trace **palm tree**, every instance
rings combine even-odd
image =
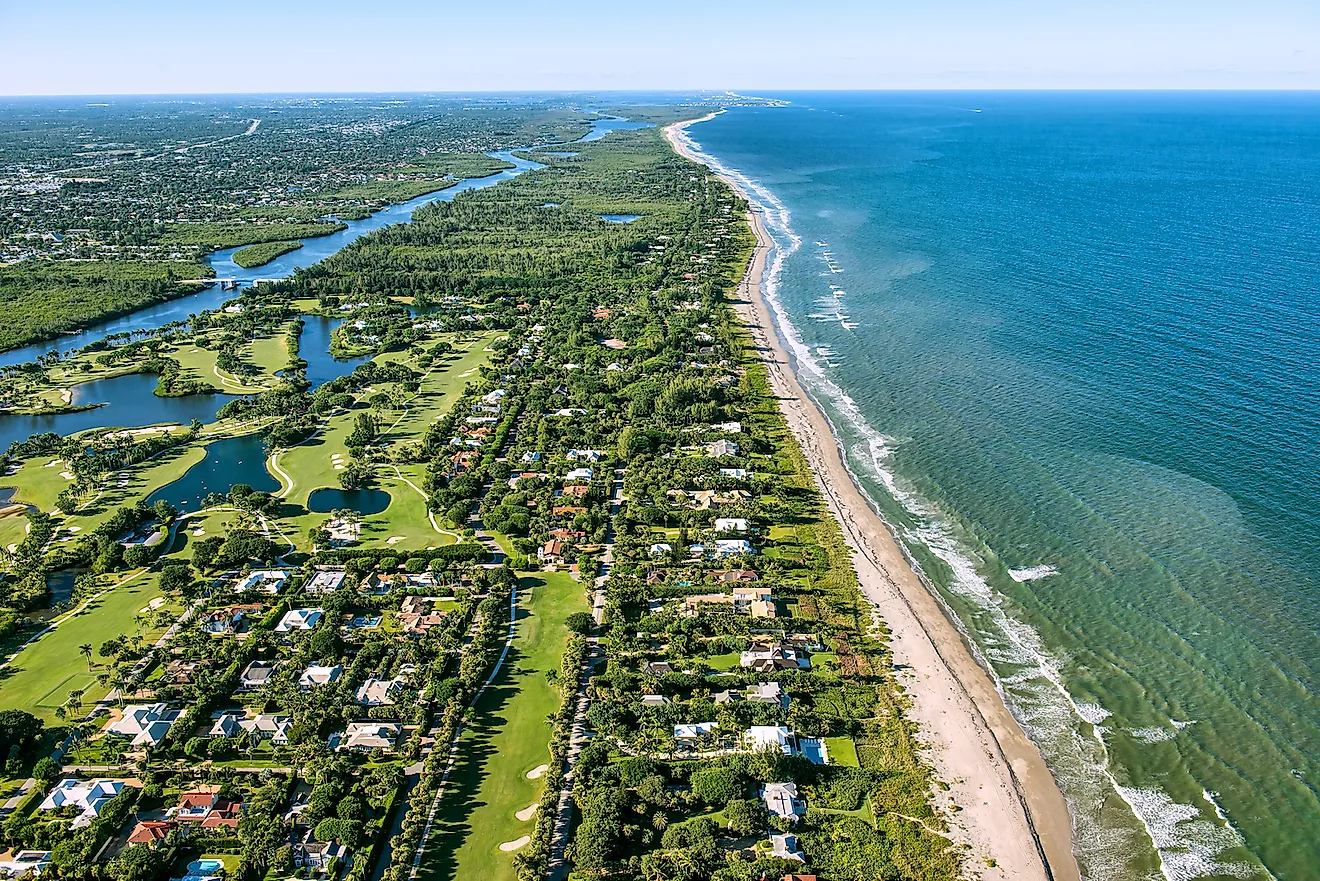
[[[92,659],[93,646],[89,643],[86,643],[79,645],[78,650],[85,658],[87,662],[89,672],[90,672],[92,665],[91,657]]]

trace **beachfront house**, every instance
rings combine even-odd
[[[797,786],[794,782],[780,783],[768,783],[762,786],[760,795],[766,810],[774,817],[794,822],[804,816],[806,810],[804,801],[800,799]]]
[[[754,752],[773,750],[781,752],[785,755],[792,755],[794,751],[793,743],[794,739],[792,731],[784,726],[752,726],[745,731],[742,738],[743,747]]]

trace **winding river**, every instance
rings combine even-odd
[[[93,428],[115,427],[130,428],[163,423],[213,422],[216,412],[228,398],[222,394],[161,398],[154,395],[155,375],[138,374],[88,382],[73,388],[74,403],[105,403],[92,410],[45,416],[0,415],[0,451],[36,432],[54,432],[65,435]],[[362,220],[346,222],[348,228],[332,235],[303,239],[303,247],[262,266],[245,270],[232,261],[237,248],[216,251],[208,259],[218,278],[236,279],[243,285],[286,278],[302,266],[312,265],[334,254],[363,235],[396,223],[408,222],[416,209],[432,202],[452,200],[461,193],[489,187],[545,165],[513,155],[518,152],[544,152],[536,146],[486,154],[515,166],[486,177],[465,179],[450,187],[381,210]],[[235,294],[215,286],[200,292],[157,304],[52,340],[0,353],[0,367],[25,363],[56,350],[70,351],[116,334],[154,330],[203,311],[218,309]],[[300,342],[300,356],[308,362],[308,378],[315,386],[350,371],[367,359],[335,360],[328,353],[330,332],[339,320],[308,315]],[[612,117],[593,120],[591,132],[573,144],[597,140],[612,131],[642,128],[651,124]]]

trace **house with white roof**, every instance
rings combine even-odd
[[[356,693],[356,700],[358,704],[366,706],[377,706],[394,705],[404,689],[401,677],[386,680],[373,677],[369,677],[358,689]]]
[[[710,457],[715,458],[729,457],[739,455],[740,447],[736,442],[725,440],[720,440],[711,443],[706,446],[707,453]]]
[[[39,805],[38,810],[43,811],[57,810],[71,805],[80,811],[69,828],[75,829],[87,826],[98,816],[104,805],[121,792],[125,784],[122,780],[100,778],[86,781],[78,780],[74,778],[65,778],[59,782]]]
[[[0,876],[21,877],[26,876],[39,877],[50,864],[50,851],[22,850],[14,854],[11,850],[10,855],[0,855]]]
[[[721,533],[744,533],[748,531],[749,527],[748,520],[744,518],[716,518],[714,526],[715,531]]]
[[[591,468],[581,467],[569,471],[565,476],[565,481],[574,481],[581,480],[590,481],[593,476],[593,472]]]
[[[796,784],[792,782],[785,783],[771,783],[763,785],[761,789],[761,798],[767,810],[772,816],[791,821],[795,821],[805,815],[805,804],[800,798]]]
[[[342,676],[344,669],[342,665],[337,664],[332,666],[316,665],[309,666],[300,676],[298,682],[299,687],[304,689],[316,686],[330,684],[338,680]]]
[[[796,836],[792,834],[774,834],[770,837],[772,848],[771,855],[781,859],[792,860],[805,863],[806,859],[805,855],[801,850]]]
[[[747,539],[715,539],[714,544],[716,557],[727,557],[745,555],[754,555],[756,550]]]
[[[154,746],[162,741],[172,724],[181,715],[181,711],[170,709],[166,703],[159,703],[127,706],[123,709],[120,719],[107,725],[105,729],[105,734],[129,738],[133,747]]]
[[[332,593],[340,589],[347,574],[341,570],[318,570],[305,588],[309,594],[321,594]]]
[[[397,742],[402,732],[402,726],[396,723],[360,722],[353,722],[348,724],[342,735],[332,735],[330,746],[336,750],[352,750],[359,751],[392,750]]]
[[[719,728],[719,723],[714,721],[679,725],[673,727],[673,737],[680,741],[693,741],[710,734]]]
[[[570,449],[566,454],[566,458],[571,461],[580,461],[592,463],[599,462],[602,456],[601,451],[589,449]]]
[[[721,476],[742,480],[751,478],[755,475],[751,471],[741,468],[720,468],[719,472]]]
[[[776,749],[786,755],[791,755],[793,751],[793,732],[785,726],[751,726],[743,735],[742,741],[744,746],[751,751],[760,751],[770,749]]]
[[[291,610],[284,615],[274,629],[279,633],[286,633],[294,631],[304,631],[312,629],[318,624],[323,616],[323,609],[309,609],[305,608]]]
[[[653,543],[650,547],[649,552],[651,556],[664,556],[672,552],[672,546],[667,543]]]
[[[208,735],[213,738],[224,738],[237,736],[244,730],[241,724],[245,714],[239,712],[223,712],[215,721]]]
[[[286,715],[268,714],[260,714],[250,719],[240,720],[240,727],[257,739],[268,739],[275,745],[280,746],[288,744],[288,732],[292,724],[292,718]]]
[[[282,590],[289,577],[289,573],[281,570],[258,570],[250,573],[235,585],[235,590],[239,592],[252,591],[258,591],[272,595],[277,594]]]

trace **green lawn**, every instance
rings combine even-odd
[[[490,355],[484,350],[495,334],[456,340],[455,347],[465,347],[434,366],[425,377],[418,394],[409,400],[407,411],[387,411],[379,416],[384,440],[392,445],[419,441],[432,421],[445,414]],[[455,537],[436,531],[429,522],[425,498],[387,466],[382,468],[376,485],[390,493],[393,501],[384,512],[362,518],[361,546],[386,545],[394,537],[394,546],[402,550],[452,544]],[[352,431],[358,410],[333,416],[316,437],[294,448],[279,452],[278,465],[293,480],[293,487],[286,487],[286,499],[292,504],[304,509],[312,492],[319,487],[338,487],[336,464],[347,462],[346,438]],[[308,528],[322,524],[328,515],[309,512],[283,520],[281,526],[299,545],[306,545]],[[424,486],[424,467],[404,465],[399,470],[416,488]],[[378,361],[398,361],[406,358],[406,353],[394,352],[378,356]]]
[[[860,767],[859,759],[854,741],[851,737],[842,736],[824,738],[825,743],[829,758],[831,764],[847,767]]]
[[[19,653],[0,675],[0,709],[24,709],[52,724],[58,721],[53,710],[65,701],[71,690],[85,689],[84,706],[90,706],[108,690],[96,683],[99,658],[94,655],[92,670],[77,648],[86,642],[96,647],[114,636],[141,632],[148,641],[158,637],[160,631],[134,619],[153,600],[161,595],[155,574],[144,573],[113,589],[78,613],[62,620],[56,628]],[[179,610],[167,602],[166,606],[176,614]]]
[[[515,881],[514,854],[498,850],[501,843],[513,841],[534,831],[533,820],[519,821],[514,814],[539,801],[542,782],[526,778],[527,772],[549,761],[547,716],[558,707],[559,695],[546,679],[546,670],[557,669],[568,638],[564,619],[573,612],[590,610],[582,586],[564,573],[546,573],[521,579],[517,629],[514,643],[500,675],[477,704],[477,723],[464,733],[435,828],[423,860],[421,876],[425,881],[476,877],[486,881]]]

